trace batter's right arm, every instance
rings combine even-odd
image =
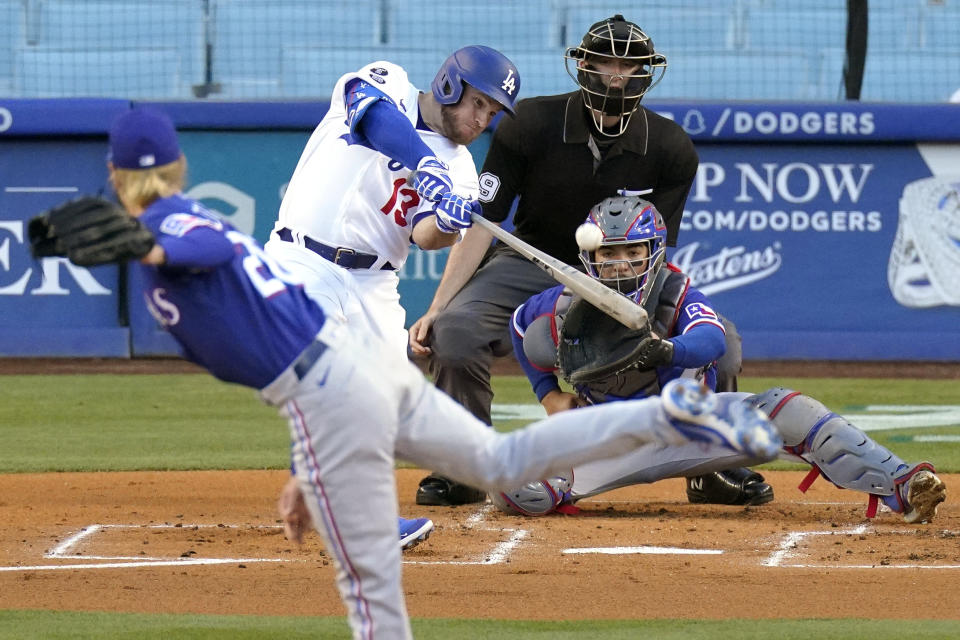
[[[409,341],[412,353],[418,356],[429,355],[431,351],[428,345],[431,326],[438,315],[471,278],[476,271],[493,238],[490,232],[475,226],[468,229],[459,243],[452,246],[444,271],[432,302],[426,313],[409,328]]]
[[[523,174],[525,160],[520,149],[524,131],[528,126],[522,115],[523,100],[518,105],[517,118],[502,118],[494,134],[479,180],[479,199],[484,209],[484,217],[498,224],[507,219]],[[465,233],[461,241],[452,247],[441,281],[428,311],[409,328],[409,341],[413,355],[427,355],[431,353],[428,343],[431,326],[438,315],[471,278],[476,271],[493,239],[489,232],[477,226],[472,226]]]

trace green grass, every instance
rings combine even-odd
[[[872,404],[943,404],[956,405],[960,400],[957,380],[942,380],[838,378],[769,378],[753,377],[740,379],[739,385],[742,391],[759,392],[774,386],[787,387],[815,397],[833,410],[841,412]]]
[[[288,464],[288,429],[275,410],[262,404],[252,390],[218,381],[207,375],[105,375],[1,376],[0,381],[4,401],[0,407],[0,472],[127,470],[160,470],[285,468]],[[839,413],[856,412],[871,404],[957,404],[956,381],[872,379],[743,378],[741,389],[756,392],[777,384],[806,392]],[[959,424],[942,427],[874,432],[870,435],[908,461],[931,459],[941,471],[960,472],[960,443],[913,443],[914,434],[960,434]],[[497,403],[512,404],[536,403],[525,377],[507,376],[493,379]],[[497,422],[497,430],[508,431],[524,425],[523,420]],[[786,463],[772,463],[772,468],[792,468]]]
[[[583,639],[626,640],[645,638],[660,640],[714,640],[718,638],[737,638],[741,640],[808,640],[813,637],[819,640],[932,640],[960,637],[960,621],[900,621],[855,619],[841,620],[723,620],[713,621],[671,620],[629,621],[522,621],[447,619],[419,619],[411,622],[417,640],[445,640],[449,638],[476,640],[579,640]],[[349,636],[344,619],[333,618],[116,614],[80,612],[0,611],[0,640],[108,638],[115,640],[130,639],[239,640],[259,638],[285,638],[340,639]]]
[[[179,375],[103,375],[0,376],[3,400],[0,410],[0,428],[4,445],[0,454],[0,472],[57,471],[282,468],[289,465],[289,436],[285,422],[274,409],[262,404],[251,389],[223,383],[205,374]]]

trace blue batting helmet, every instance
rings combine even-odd
[[[441,67],[431,85],[433,94],[440,104],[455,104],[461,99],[464,82],[498,102],[509,114],[514,115],[514,104],[520,88],[520,79],[515,66],[507,57],[492,48],[480,45],[471,45],[460,49],[451,54]]]

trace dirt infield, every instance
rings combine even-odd
[[[889,511],[868,522],[864,516],[866,500],[819,480],[806,495],[796,491],[800,472],[767,472],[778,498],[771,504],[753,508],[688,505],[679,479],[619,490],[582,504],[582,515],[529,519],[507,516],[480,505],[451,508],[424,508],[411,505],[420,470],[397,471],[402,513],[433,517],[438,529],[430,539],[405,555],[405,586],[411,615],[425,617],[479,617],[527,619],[622,618],[808,618],[844,617],[953,619],[960,610],[960,508],[948,499],[935,523],[910,527]],[[300,549],[286,542],[276,522],[272,504],[287,475],[283,471],[5,474],[0,479],[0,607],[145,612],[295,615],[342,615],[330,566],[315,535]],[[957,487],[960,476],[946,476],[948,487]]]

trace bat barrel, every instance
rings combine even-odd
[[[616,292],[584,273],[535,248],[503,229],[498,225],[476,214],[472,214],[472,223],[487,230],[495,237],[514,249],[558,281],[599,309],[631,329],[642,329],[648,322],[646,311],[632,300]]]

